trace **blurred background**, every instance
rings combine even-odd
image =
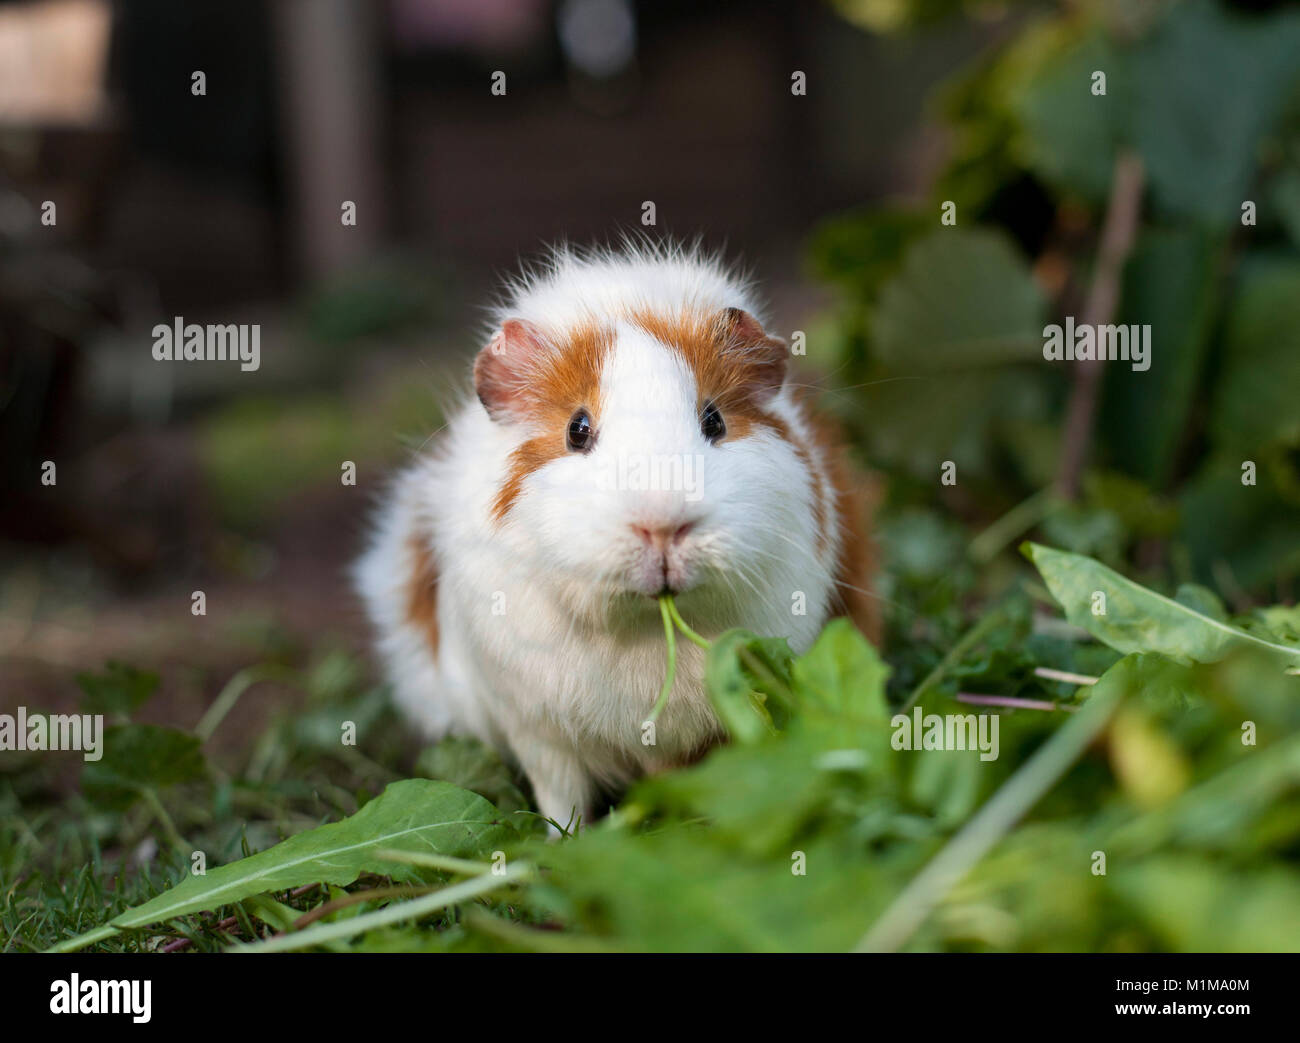
[[[1091,554],[1165,589],[1190,580],[1211,586],[1235,608],[1295,600],[1300,551],[1300,14],[1288,3],[1195,0],[718,2],[555,0],[4,0],[0,11],[0,708],[66,709],[80,698],[77,676],[113,660],[157,672],[159,692],[139,718],[190,728],[238,670],[271,662],[320,669],[327,689],[366,677],[364,624],[344,578],[385,473],[437,429],[448,390],[464,377],[488,298],[501,276],[554,240],[598,242],[628,229],[702,239],[749,263],[767,292],[775,332],[807,336],[800,376],[846,424],[860,458],[889,479],[883,521],[896,684],[912,684],[962,628],[970,604],[1008,582],[1021,535]],[[1152,325],[1150,371],[1043,362],[1043,325],[1065,317]],[[179,315],[191,323],[261,323],[261,368],[154,362],[150,329]],[[215,741],[239,748],[274,709],[299,705],[302,686],[266,684],[262,698],[242,700]],[[357,463],[357,485],[340,483],[341,462]],[[45,460],[56,463],[57,485],[41,484]],[[939,482],[945,460],[956,464],[957,484]]]

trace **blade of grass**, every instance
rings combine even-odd
[[[195,733],[201,741],[206,742],[248,688],[255,684],[265,680],[284,679],[290,675],[284,668],[271,665],[259,665],[246,668],[233,675],[195,727]]]
[[[683,620],[672,596],[666,596],[661,599],[661,604],[666,604],[667,610],[675,626],[688,640],[707,651],[712,647],[712,643],[697,633]]]
[[[666,676],[657,699],[649,716],[650,721],[655,721],[665,706],[672,689],[675,679],[677,653],[675,632],[671,606],[671,596],[661,596],[659,602],[667,646],[667,663]]]

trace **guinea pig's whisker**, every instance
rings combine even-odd
[[[896,608],[904,608],[901,604],[872,591],[861,588],[841,579],[835,577],[826,569],[826,574],[836,586],[855,591]],[[776,530],[775,534],[796,546],[802,546],[786,534]]]

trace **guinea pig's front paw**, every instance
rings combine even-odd
[[[565,836],[576,836],[583,829],[590,825],[592,818],[592,812],[572,799],[539,795],[537,799],[540,814],[545,817],[548,839],[553,841]]]
[[[513,745],[521,766],[531,782],[538,811],[547,821],[548,834],[553,838],[566,834],[575,835],[582,826],[590,823],[592,818],[594,789],[584,769],[573,754],[559,745],[533,739]]]
[[[573,811],[565,816],[541,812],[545,819],[548,841],[555,841],[567,836],[577,836],[586,823],[585,817]]]

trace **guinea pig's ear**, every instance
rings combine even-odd
[[[474,379],[477,396],[493,420],[511,420],[522,415],[530,399],[529,394],[532,377],[537,371],[539,362],[550,349],[546,338],[534,324],[521,319],[510,319],[505,321],[478,355],[474,365]]]
[[[733,355],[741,364],[747,392],[761,402],[776,394],[784,384],[788,358],[788,347],[782,339],[769,336],[755,317],[742,309],[731,307],[720,312],[715,321],[726,353]]]

